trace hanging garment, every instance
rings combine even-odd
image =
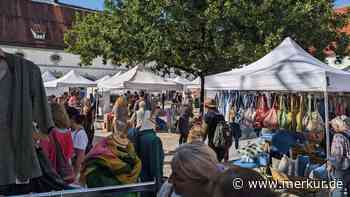
[[[0,110],[0,122],[5,124],[0,125],[1,130],[0,139],[1,148],[0,157],[1,164],[0,171],[0,185],[4,185],[15,184],[17,178],[22,180],[36,178],[42,175],[39,162],[36,153],[32,137],[33,129],[33,120],[37,123],[40,131],[48,133],[50,127],[53,127],[52,117],[48,106],[47,99],[39,67],[35,65],[31,62],[18,56],[10,54],[6,54],[6,60],[9,70],[6,75],[10,75],[8,79],[3,78],[1,84],[2,96],[0,96],[1,105],[7,104],[8,110]]]

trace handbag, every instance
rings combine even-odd
[[[275,109],[277,108],[276,103],[277,98],[275,98],[273,104],[271,108],[266,114],[266,116],[263,122],[264,128],[275,129],[277,129],[279,127],[278,122],[277,110]]]
[[[306,129],[309,131],[315,131],[320,132],[324,131],[324,126],[325,126],[321,116],[318,111],[317,108],[317,103],[315,98],[314,105],[314,109],[315,111],[310,114],[309,115],[307,124]]]
[[[304,108],[304,98],[301,94],[300,98],[299,109],[299,111],[296,116],[296,131],[299,132],[303,132],[303,124]]]
[[[296,114],[295,105],[294,96],[291,96],[290,99],[290,107],[289,111],[287,115],[288,129],[291,131],[295,131],[296,129]]]
[[[278,118],[278,123],[281,129],[282,128],[287,129],[288,125],[287,118],[287,111],[286,107],[285,100],[284,96],[280,96],[280,102],[279,109],[277,114]]]
[[[262,128],[263,126],[263,122],[266,116],[266,112],[268,111],[267,103],[267,99],[266,96],[259,96],[257,106],[255,120],[254,127],[257,128]]]

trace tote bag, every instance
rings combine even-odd
[[[266,116],[263,122],[264,128],[275,129],[277,129],[279,127],[278,122],[277,109],[275,108],[277,108],[276,104],[277,100],[277,98],[275,98],[272,106],[270,110],[268,112],[267,110]]]
[[[257,106],[255,120],[254,127],[257,128],[262,128],[263,126],[263,122],[266,116],[266,112],[268,111],[267,103],[267,99],[266,96],[259,96]]]

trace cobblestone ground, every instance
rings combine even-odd
[[[163,144],[163,148],[165,152],[164,172],[164,176],[170,177],[171,171],[170,163],[172,159],[174,152],[178,146],[178,142],[179,136],[178,134],[168,133],[158,133],[158,135],[161,139]],[[97,143],[100,140],[110,135],[111,133],[104,132],[100,130],[97,130],[96,133],[95,138],[95,142],[93,143]],[[230,160],[233,160],[238,158],[238,154],[234,147],[232,146],[230,150]],[[240,147],[242,147],[255,140],[256,139],[251,139],[249,140],[242,140],[240,143]],[[308,196],[316,196],[318,197],[329,196],[324,193],[320,194],[315,194],[305,195]],[[298,197],[295,195],[288,194],[282,192],[280,196],[287,197]]]

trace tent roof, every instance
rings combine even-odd
[[[191,82],[185,84],[186,88],[189,89],[196,89],[200,88],[201,82],[201,81],[200,77],[198,77],[192,81],[189,81]]]
[[[157,91],[173,89],[181,89],[181,85],[171,81],[167,81],[165,80],[161,77],[151,72],[144,70],[141,66],[137,66],[119,76],[114,80],[109,79],[101,84],[98,85],[98,87],[108,89],[135,89],[152,90]]]
[[[107,80],[111,78],[109,75],[107,75],[95,81],[97,83],[99,83]]]
[[[350,74],[344,71],[332,67],[315,58],[300,47],[298,44],[288,37],[278,46],[269,53],[259,60],[247,66],[240,69],[236,69],[215,75],[207,76],[205,80],[205,88],[209,90],[231,89],[234,90],[260,90],[283,91],[326,91],[326,84],[328,83],[327,91],[341,91],[343,92],[350,91],[350,86],[346,85],[350,79]]]
[[[176,83],[182,84],[182,85],[190,83],[190,81],[185,78],[181,77],[182,76],[178,76],[175,78],[170,80]]]
[[[98,87],[103,86],[108,86],[106,85],[110,84],[119,79],[119,75],[120,76],[122,72],[120,70],[119,72],[115,74],[111,77],[108,77],[110,78],[99,82],[98,83]]]
[[[58,79],[51,73],[53,72],[47,71],[43,73],[42,76],[42,80],[45,82],[52,81]]]
[[[86,87],[95,87],[96,85],[96,83],[95,82],[85,78],[78,74],[76,71],[72,70],[62,77],[58,79],[51,81],[45,83],[45,87]]]

